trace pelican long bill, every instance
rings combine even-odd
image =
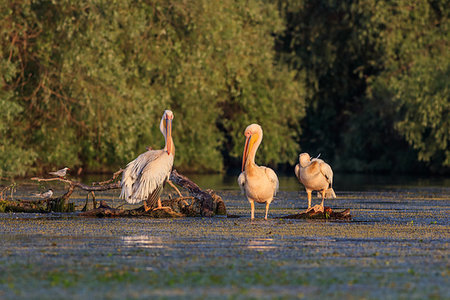
[[[242,169],[241,171],[243,172],[245,168],[245,164],[247,160],[248,156],[249,148],[249,143],[251,139],[251,135],[246,138],[246,139],[244,148],[242,164]]]
[[[250,151],[251,152],[254,145],[257,140],[258,142],[259,137],[258,133],[254,133],[250,135],[249,135],[246,139],[243,156],[242,168],[242,172],[244,171],[245,167],[245,163],[247,162],[249,155]]]
[[[166,138],[167,148],[167,152],[170,156],[172,149],[172,138],[171,134],[172,130],[172,119],[167,118],[165,119],[166,127]]]

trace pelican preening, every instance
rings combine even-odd
[[[254,161],[256,152],[263,138],[263,132],[261,126],[257,124],[250,124],[245,130],[244,134],[246,138],[243,155],[242,168],[242,172],[238,178],[238,184],[250,203],[251,207],[251,219],[254,219],[254,202],[265,203],[266,205],[265,219],[267,220],[269,206],[277,192],[279,187],[279,182],[276,174],[272,169],[262,166],[257,166]]]
[[[144,207],[146,211],[156,206],[161,209],[160,196],[163,190],[164,184],[169,178],[172,169],[175,153],[175,147],[172,138],[172,127],[173,113],[169,110],[165,110],[160,123],[160,129],[165,139],[165,147],[161,150],[150,150],[140,155],[134,160],[129,163],[123,173],[121,184],[122,189],[120,198],[124,199],[129,203],[135,204],[145,200]]]
[[[70,168],[66,167],[57,171],[48,172],[50,173],[49,174],[62,178],[66,176],[68,170],[70,170]]]
[[[318,210],[323,211],[324,207],[323,205],[325,196],[332,198],[337,198],[332,187],[333,177],[333,172],[330,166],[322,160],[318,158],[311,159],[309,153],[301,153],[299,156],[299,163],[295,167],[295,174],[300,182],[304,185],[307,193],[308,205],[308,210],[312,209],[311,208],[311,195],[312,191],[316,190],[321,192],[322,196],[322,201],[319,207],[318,205]]]

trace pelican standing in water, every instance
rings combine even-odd
[[[307,211],[314,209],[314,211],[324,211],[324,199],[326,195],[330,198],[337,198],[332,187],[333,177],[333,172],[330,166],[321,159],[317,158],[311,159],[309,153],[301,153],[299,156],[299,163],[295,167],[295,174],[300,182],[304,185],[307,193],[308,205]],[[317,205],[311,208],[311,194],[314,190],[322,192],[322,201],[320,205]]]
[[[257,124],[251,124],[246,128],[244,133],[246,140],[243,154],[242,171],[238,178],[238,183],[242,191],[246,196],[251,206],[251,219],[254,220],[254,202],[266,204],[265,218],[267,221],[269,206],[277,192],[279,187],[279,182],[277,176],[273,170],[263,166],[259,166],[255,164],[255,155],[263,137],[263,132],[261,126]]]
[[[172,127],[173,113],[169,110],[165,110],[160,123],[160,129],[165,139],[165,147],[161,150],[150,150],[140,155],[134,160],[129,163],[123,173],[121,184],[122,189],[120,198],[125,199],[128,203],[135,204],[144,201],[144,207],[145,211],[155,208],[162,208],[160,197],[162,193],[165,182],[168,181],[172,169],[175,152],[175,147],[172,138]]]

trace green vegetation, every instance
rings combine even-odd
[[[376,1],[372,0],[350,1],[279,0],[279,6],[287,22],[285,33],[278,38],[277,47],[280,59],[301,73],[307,88],[307,115],[302,122],[303,134],[300,141],[302,149],[312,153],[320,153],[331,160],[337,169],[360,171],[407,171],[427,168],[436,171],[447,171],[450,164],[450,121],[449,82],[448,7],[444,1]]]
[[[448,90],[449,59],[448,42],[448,10],[445,1],[332,1],[293,0],[263,1],[150,1],[144,2],[129,1],[108,2],[93,0],[83,2],[14,0],[0,3],[0,176],[18,176],[64,166],[80,166],[91,171],[110,171],[126,164],[149,146],[160,148],[163,142],[158,125],[164,108],[172,109],[175,115],[173,137],[177,148],[176,167],[186,171],[220,171],[238,166],[243,148],[243,129],[254,121],[262,125],[265,138],[258,153],[257,162],[274,166],[295,164],[300,150],[320,154],[337,169],[355,171],[418,170],[447,171],[450,164],[450,126]]]

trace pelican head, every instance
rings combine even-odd
[[[164,148],[168,151],[167,152],[169,155],[174,152],[174,149],[172,137],[172,121],[174,117],[173,112],[170,110],[165,110],[161,120],[160,127],[160,129],[165,138],[166,143],[166,147]]]
[[[249,158],[250,157],[253,161],[257,149],[259,146],[262,140],[263,136],[263,131],[260,125],[256,124],[251,124],[245,129],[244,134],[246,138],[244,150],[243,155],[242,167],[242,171],[244,171],[246,162]]]
[[[299,156],[299,162],[301,167],[305,167],[309,165],[311,161],[310,155],[307,153],[301,153]]]

